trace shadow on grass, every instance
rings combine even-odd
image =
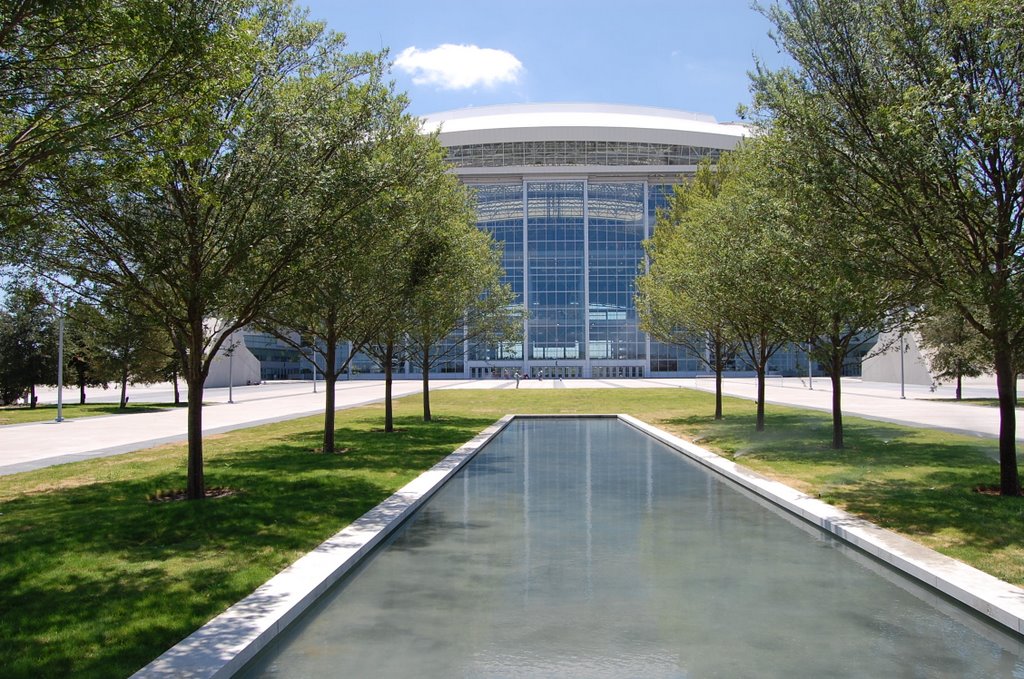
[[[391,491],[379,483],[334,473],[310,459],[296,465],[283,458],[300,457],[286,447],[265,451],[263,464],[242,474],[222,471],[211,475],[219,483],[240,489],[236,496],[199,502],[147,503],[146,496],[154,484],[171,484],[174,480],[165,477],[146,482],[114,482],[67,490],[55,497],[44,494],[4,503],[4,524],[2,543],[4,567],[0,576],[0,609],[19,612],[0,621],[0,636],[22,649],[58,630],[63,637],[82,637],[59,647],[76,655],[75,649],[92,648],[93,654],[74,658],[74,668],[65,667],[61,658],[35,654],[24,675],[125,676],[183,636],[180,626],[153,646],[120,625],[122,621],[138,615],[138,606],[151,607],[146,616],[160,620],[165,604],[139,593],[153,592],[174,601],[174,619],[186,617],[193,628],[247,593],[294,558],[389,495]],[[244,563],[252,559],[269,560],[270,568],[257,569],[256,577],[241,576],[223,563],[228,554]],[[19,676],[16,659],[5,659],[5,676]]]
[[[849,509],[887,527],[898,526],[900,531],[912,535],[932,535],[951,527],[968,534],[974,547],[990,551],[1013,546],[1024,547],[1024,535],[1007,527],[1019,524],[1024,514],[1024,499],[990,496],[974,492],[973,487],[991,479],[986,475],[964,471],[952,472],[943,470],[932,472],[911,480],[889,479],[882,481],[866,481],[854,486],[834,489],[831,494],[834,500],[842,503]]]

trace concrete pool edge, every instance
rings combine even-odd
[[[506,415],[488,427],[388,498],[263,584],[252,593],[217,616],[134,674],[131,679],[145,679],[159,677],[215,678],[232,676],[334,584],[357,565],[366,554],[382,541],[436,492],[453,475],[474,457],[480,449],[511,422],[516,416]]]
[[[619,420],[649,435],[715,472],[897,569],[906,575],[939,591],[1016,634],[1024,634],[1024,590],[977,569],[796,490],[780,482],[772,480],[690,442],[670,434],[629,415],[619,414]]]

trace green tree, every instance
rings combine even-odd
[[[714,330],[716,323],[722,323],[725,337],[733,338],[740,348],[739,353],[757,375],[757,404],[756,431],[764,430],[765,380],[771,358],[792,339],[783,320],[794,312],[798,297],[792,284],[787,244],[792,235],[784,218],[784,202],[770,189],[770,169],[759,163],[757,143],[748,141],[732,152],[721,178],[706,177],[698,183],[706,186],[693,195],[683,194],[685,210],[664,248],[655,244],[655,262],[670,261],[675,290],[685,291],[686,308],[694,310],[685,315],[699,323],[698,328],[706,333]]]
[[[394,431],[392,393],[394,368],[412,357],[414,345],[410,338],[417,337],[419,350],[448,335],[458,320],[452,321],[452,312],[461,317],[470,296],[456,288],[464,284],[478,291],[473,280],[458,263],[459,257],[472,257],[474,252],[458,253],[450,251],[462,237],[470,248],[488,237],[469,235],[472,213],[467,193],[447,171],[442,148],[434,136],[419,136],[417,143],[423,151],[423,162],[413,177],[384,196],[373,207],[372,216],[388,225],[388,236],[381,245],[384,258],[378,264],[371,283],[386,302],[369,310],[363,320],[368,341],[362,351],[380,364],[385,376],[385,432]],[[450,286],[447,292],[461,296],[453,305],[439,306],[437,319],[423,319],[430,313],[423,309],[433,303],[441,304],[436,295],[445,295],[445,286]],[[430,359],[427,353],[419,362],[429,370]],[[429,413],[429,401],[424,401],[425,414]]]
[[[662,342],[687,348],[715,373],[715,420],[723,419],[722,396],[722,377],[724,371],[737,355],[739,346],[723,316],[700,291],[689,269],[703,257],[683,234],[700,211],[717,198],[723,182],[731,171],[732,161],[726,153],[715,166],[707,158],[701,162],[693,179],[677,187],[671,198],[668,211],[659,213],[653,235],[644,245],[650,262],[646,269],[637,279],[637,307],[641,328]]]
[[[47,177],[79,152],[96,150],[119,138],[163,123],[169,118],[187,113],[196,99],[195,74],[206,72],[224,34],[224,18],[238,12],[240,4],[231,0],[170,0],[164,3],[141,0],[1,0],[0,5],[0,175],[0,236],[14,237],[11,228],[22,225],[40,226],[39,214],[48,201]],[[18,238],[31,235],[19,231]]]
[[[778,130],[762,130],[755,145],[753,161],[762,167],[759,174],[766,182],[762,189],[775,197],[781,205],[778,215],[785,223],[789,235],[781,245],[788,272],[786,276],[796,301],[781,319],[792,339],[807,339],[811,347],[811,358],[822,364],[831,381],[832,407],[832,449],[844,448],[841,374],[849,356],[876,338],[879,332],[899,322],[911,296],[911,289],[904,281],[885,277],[877,268],[862,266],[859,259],[860,245],[851,232],[851,217],[847,211],[837,210],[814,177],[808,175],[807,164],[792,142]]]
[[[36,386],[40,384],[56,384],[57,334],[54,310],[43,289],[34,283],[24,284],[16,280],[7,285],[5,307],[0,325],[0,394],[6,404],[26,394],[30,407],[35,408],[37,403]]]
[[[374,90],[370,105],[376,108],[370,117],[374,127],[354,152],[310,159],[319,166],[314,171],[328,170],[340,177],[361,177],[362,186],[339,192],[331,183],[311,195],[305,206],[320,227],[324,245],[292,260],[287,277],[302,282],[280,297],[262,313],[259,325],[300,351],[307,360],[313,361],[317,350],[322,355],[326,392],[323,453],[335,452],[335,384],[359,350],[376,334],[376,310],[390,303],[378,281],[382,271],[387,271],[398,247],[390,216],[381,212],[387,196],[400,191],[420,173],[431,152],[421,139],[420,122],[405,113],[406,100],[386,90]],[[325,145],[333,138],[330,128],[338,116],[327,110],[316,131]],[[351,352],[339,362],[336,350],[342,340],[348,340]]]
[[[366,310],[360,324],[360,335],[367,339],[361,350],[381,367],[385,380],[385,415],[384,432],[394,432],[393,409],[393,375],[395,368],[401,366],[407,358],[405,337],[413,326],[410,302],[418,283],[413,267],[413,253],[417,249],[415,245],[416,226],[412,208],[416,198],[397,199],[393,196],[386,200],[385,213],[392,216],[384,222],[392,228],[387,244],[382,243],[385,254],[371,280],[376,294],[384,302]]]
[[[925,309],[920,316],[917,327],[921,337],[921,346],[929,352],[931,371],[936,377],[956,380],[956,400],[962,400],[962,377],[977,377],[992,369],[988,353],[991,347],[983,336],[954,309]]]
[[[110,154],[99,154],[88,163],[84,158],[63,173],[59,187],[65,237],[41,252],[45,264],[56,269],[62,265],[78,280],[90,281],[106,291],[122,290],[168,331],[188,386],[188,498],[205,497],[202,436],[203,387],[211,365],[224,341],[236,330],[248,324],[288,286],[302,283],[286,277],[289,262],[322,245],[320,227],[307,210],[307,198],[328,186],[339,193],[361,187],[362,177],[320,172],[310,158],[324,160],[362,145],[374,122],[363,92],[380,88],[383,65],[381,55],[343,53],[343,37],[325,32],[322,25],[307,21],[289,2],[266,0],[225,18],[220,29],[233,38],[209,71],[193,74],[194,92],[204,98],[188,119],[176,119],[159,128],[139,131]],[[322,120],[325,108],[338,112],[329,142],[305,134]]]
[[[410,326],[405,338],[411,364],[420,368],[422,379],[423,420],[431,421],[429,375],[432,368],[456,356],[461,357],[468,342],[514,342],[521,333],[520,317],[514,305],[515,296],[510,286],[500,283],[504,270],[501,264],[501,253],[488,234],[477,229],[472,199],[465,187],[451,174],[442,174],[437,177],[435,188],[429,192],[423,221],[429,228],[420,233],[415,246],[412,265],[418,280],[410,295]]]
[[[120,294],[117,299],[104,299],[100,304],[99,326],[95,330],[102,363],[106,365],[110,374],[120,387],[119,408],[126,409],[128,400],[127,389],[129,383],[150,383],[160,380],[171,349],[167,335],[157,320],[151,317],[137,305],[125,302]]]
[[[1024,52],[1024,22],[1018,2],[1010,0],[957,0],[903,1],[788,0],[765,11],[775,25],[778,43],[795,60],[796,67],[773,72],[760,67],[754,75],[755,100],[763,114],[784,130],[822,181],[841,176],[846,180],[822,185],[824,195],[849,214],[848,231],[858,245],[858,255],[892,279],[915,282],[924,303],[954,308],[990,343],[1000,402],[1000,483],[1002,495],[1021,495],[1016,455],[1014,350],[1024,342],[1024,276],[1020,276],[1024,249],[1024,153]]]
[[[83,300],[78,300],[68,309],[65,337],[65,359],[74,383],[79,388],[79,404],[85,404],[87,396],[86,391],[87,387],[108,387],[110,382],[115,380],[98,331],[103,326],[103,317],[96,306]]]

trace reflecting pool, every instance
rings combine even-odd
[[[1021,639],[1000,630],[835,539],[717,477],[676,452],[616,419],[515,419],[368,560],[317,603],[246,668],[246,677],[812,677],[1024,677]]]

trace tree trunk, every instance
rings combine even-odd
[[[191,324],[191,331],[188,338],[187,355],[183,356],[185,369],[185,378],[188,389],[188,432],[187,495],[188,500],[205,499],[205,486],[203,452],[202,415],[204,386],[207,373],[204,368],[202,315],[196,313]]]
[[[203,461],[202,417],[203,379],[187,380],[188,388],[188,433],[187,498],[191,500],[201,499],[205,498],[205,485]]]
[[[957,401],[962,400],[962,374],[957,374],[956,392],[955,397]]]
[[[337,344],[336,340],[331,333],[328,333],[325,354],[325,367],[323,372],[326,392],[325,401],[323,446],[323,454],[330,454],[335,452],[335,386],[337,378],[336,360]]]
[[[35,384],[34,383],[30,385],[29,400],[30,408],[34,410],[37,406],[37,400]]]
[[[178,380],[178,372],[174,371],[172,374],[172,378],[174,397],[174,405],[179,407],[180,403],[180,394]]]
[[[1016,455],[1015,390],[1015,376],[1012,347],[1007,343],[998,342],[995,348],[995,364],[1000,415],[999,453],[1000,465],[1000,484],[1001,494],[1005,496],[1020,496],[1021,492]]]
[[[424,349],[423,356],[422,381],[423,403],[423,418],[425,422],[431,422],[431,417],[429,387],[429,347]]]
[[[86,402],[86,376],[84,370],[78,369],[77,374],[78,379],[77,383],[79,390],[80,405],[84,405]]]
[[[764,431],[765,427],[765,391],[766,369],[765,361],[759,361],[757,368],[757,391],[756,414],[756,423],[755,430],[759,432]]]
[[[844,449],[844,438],[841,399],[841,381],[843,352],[833,344],[831,355],[831,364],[830,375],[832,390],[832,449],[839,450]]]
[[[394,347],[394,343],[390,341],[386,344],[385,359],[385,432],[394,432],[393,415],[392,392],[392,363]]]

